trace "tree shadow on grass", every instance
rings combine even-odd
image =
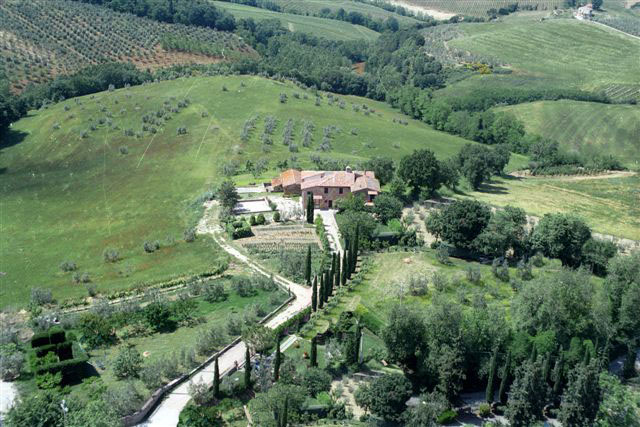
[[[508,189],[504,186],[498,185],[498,182],[494,180],[490,180],[488,183],[484,183],[479,187],[478,191],[483,193],[496,194],[509,194]]]
[[[0,153],[5,149],[11,147],[20,143],[24,141],[28,135],[26,132],[18,131],[9,128],[2,132],[0,130]]]

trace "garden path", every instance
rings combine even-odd
[[[148,418],[141,426],[156,427],[174,427],[178,424],[179,414],[191,399],[188,390],[189,382],[185,382],[169,393],[158,405]],[[311,288],[298,284],[278,275],[272,275],[275,281],[294,295],[295,299],[282,310],[265,323],[268,328],[275,328],[311,304]],[[272,274],[230,245],[221,234],[221,229],[211,214],[212,209],[216,204],[208,201],[205,213],[197,229],[200,234],[210,234],[217,243],[229,254],[247,265],[259,274],[271,277]],[[218,358],[221,376],[225,376],[233,370],[236,365],[239,367],[243,366],[246,347],[245,343],[241,341],[231,347]],[[193,382],[202,381],[210,386],[213,382],[214,361],[192,377]],[[286,348],[296,340],[288,339],[281,348]]]

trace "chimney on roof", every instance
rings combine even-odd
[[[352,173],[352,170],[350,166],[346,166],[345,171],[345,172],[350,173]]]

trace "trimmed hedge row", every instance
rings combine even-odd
[[[66,337],[65,332],[62,328],[58,327],[53,327],[47,331],[34,334],[31,340],[31,347],[34,348],[58,344],[62,343],[66,341]]]
[[[231,239],[238,239],[247,237],[251,237],[253,235],[250,224],[245,220],[239,220],[227,224],[226,229]]]

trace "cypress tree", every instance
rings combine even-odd
[[[307,198],[306,215],[306,219],[309,224],[313,224],[314,222],[314,209],[313,196],[308,194]]]
[[[551,360],[551,352],[548,352],[544,360],[543,369],[543,379],[545,383],[548,383],[549,379],[550,368]]]
[[[281,425],[282,427],[286,427],[288,423],[288,396],[286,396],[285,399],[284,403],[284,407],[281,420]]]
[[[495,373],[497,365],[498,347],[496,347],[493,352],[490,364],[490,368],[488,376],[488,380],[486,390],[486,401],[491,404],[494,400],[494,391]]]
[[[341,280],[341,285],[344,286],[346,285],[347,275],[347,250],[343,251],[342,259]]]
[[[338,252],[336,262],[335,281],[335,287],[339,287],[341,283],[341,256]]]
[[[213,389],[213,393],[215,398],[218,398],[220,394],[220,381],[219,368],[218,357],[216,357],[214,367],[214,374]]]
[[[325,275],[321,274],[320,281],[320,286],[317,298],[318,300],[318,308],[321,309],[323,308],[324,304],[325,289],[324,288],[324,276]]]
[[[249,347],[247,345],[245,353],[245,361],[244,380],[244,384],[245,390],[250,390],[251,388],[251,359]]]
[[[317,286],[318,282],[317,276],[316,274],[313,281],[311,302],[312,306],[312,311],[315,312],[317,311],[317,300],[318,294],[317,296],[318,290]]]
[[[359,251],[359,229],[361,228],[357,224],[354,242],[353,260],[352,261],[353,263],[352,268],[352,272],[355,273],[356,268],[357,264],[357,260]]]
[[[537,358],[537,349],[534,344],[530,357],[530,361],[532,362],[536,362]]]
[[[509,350],[507,357],[504,368],[503,376],[500,385],[498,395],[498,399],[500,403],[505,404],[507,399],[506,392],[507,385],[510,372],[511,353]]]
[[[305,266],[305,280],[307,284],[310,284],[311,280],[311,246],[308,246],[307,251]]]
[[[360,364],[360,351],[362,335],[362,332],[361,328],[360,323],[357,323],[356,326],[355,347],[355,349],[356,363]]]
[[[328,302],[330,293],[331,293],[330,272],[324,272],[323,275],[325,284],[324,285],[324,303]]]
[[[317,343],[316,336],[314,336],[311,340],[310,361],[311,368],[312,367],[317,367]]]
[[[274,380],[276,383],[279,379],[279,373],[281,362],[280,341],[280,337],[277,337],[277,343],[275,356],[274,365]]]
[[[560,348],[558,359],[555,365],[553,374],[554,380],[553,392],[555,396],[559,397],[562,388],[563,376],[564,352]]]

